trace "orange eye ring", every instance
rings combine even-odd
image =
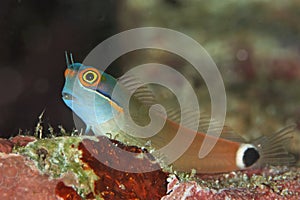
[[[97,86],[100,81],[101,75],[98,70],[96,70],[93,68],[89,68],[82,70],[79,74],[79,79],[82,85],[88,87]]]

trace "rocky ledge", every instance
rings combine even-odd
[[[139,154],[147,151],[133,146],[128,146],[113,140],[109,140],[105,137],[86,136],[82,137],[58,137],[46,139],[38,139],[26,136],[18,136],[10,139],[0,139],[0,199],[62,199],[66,200],[93,199],[161,199],[165,200],[184,199],[280,199],[298,199],[300,192],[300,168],[270,167],[259,170],[253,170],[234,172],[222,174],[208,175],[170,173],[160,170],[144,173],[127,173],[110,168],[106,164],[115,162],[133,168],[146,169],[158,165],[153,157],[136,156],[129,159],[119,159],[119,148]],[[105,158],[106,165],[99,161],[98,156]]]

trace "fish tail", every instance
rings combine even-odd
[[[293,136],[292,134],[296,127],[296,125],[290,125],[286,127],[269,136],[263,136],[254,141],[253,143],[256,147],[259,153],[260,157],[258,164],[261,167],[268,165],[281,165],[290,166],[294,164],[295,164],[295,157],[287,151],[286,147],[290,142]]]

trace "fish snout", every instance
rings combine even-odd
[[[62,92],[62,98],[65,100],[71,100],[75,99],[74,96],[69,93],[65,92]]]

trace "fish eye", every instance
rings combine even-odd
[[[84,73],[83,76],[83,80],[87,82],[88,83],[93,84],[97,79],[97,74],[93,71],[88,71]]]
[[[85,86],[96,86],[98,84],[100,77],[100,76],[99,72],[93,69],[85,69],[87,70],[83,70],[80,74],[79,76],[81,83]]]

